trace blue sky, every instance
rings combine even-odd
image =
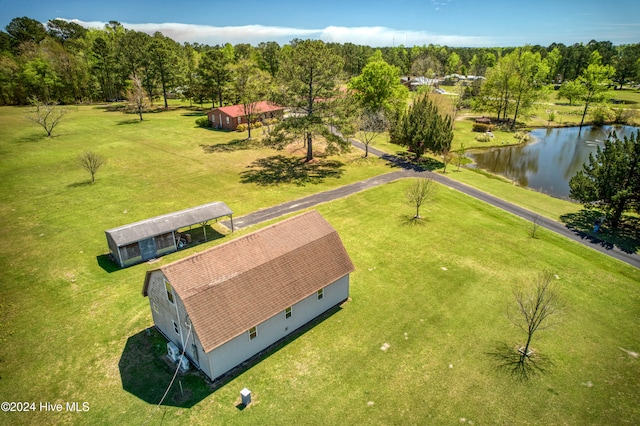
[[[591,41],[611,41],[614,45],[640,42],[640,2],[636,0],[555,0],[522,1],[518,0],[403,0],[369,1],[329,0],[317,1],[293,0],[224,2],[219,0],[144,1],[128,0],[0,0],[0,25],[3,29],[13,18],[25,16],[44,22],[57,18],[76,20],[83,25],[101,27],[110,20],[118,21],[128,28],[151,33],[159,31],[179,42],[220,43],[258,43],[262,41],[276,41],[283,45],[293,38],[319,38],[326,41],[345,42],[378,46],[435,44],[467,47],[512,46],[535,44],[546,46],[554,42],[569,44]]]

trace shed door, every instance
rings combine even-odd
[[[153,238],[148,239],[139,242],[142,260],[145,261],[156,257],[156,248],[155,243]]]

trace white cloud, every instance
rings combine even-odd
[[[492,44],[492,40],[485,37],[477,37],[450,35],[440,35],[422,31],[406,31],[396,30],[384,27],[342,27],[330,26],[321,31],[321,40],[330,41],[342,43],[349,42],[356,44],[367,45],[376,47],[398,45],[402,44],[408,46],[435,44],[451,46],[462,46],[466,47],[487,46]]]
[[[373,27],[349,27],[329,26],[323,29],[308,29],[255,25],[219,27],[176,23],[155,23],[135,24],[121,23],[126,28],[151,34],[158,31],[178,42],[194,42],[211,45],[229,43],[233,44],[242,43],[250,43],[255,45],[264,41],[275,41],[281,44],[287,43],[294,38],[302,38],[321,39],[327,42],[347,43],[347,42],[375,47],[398,45],[402,44],[408,46],[434,44],[453,46],[470,47],[491,46],[495,44],[495,40],[485,37],[431,34],[425,31],[402,31],[379,26]],[[101,22],[86,22],[74,19],[72,21],[86,27],[101,28],[107,23]]]

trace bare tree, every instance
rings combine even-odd
[[[457,170],[459,173],[461,165],[464,160],[465,156],[465,146],[464,144],[460,144],[460,148],[459,149],[456,153],[457,165]]]
[[[419,213],[420,207],[425,203],[433,199],[438,189],[436,182],[430,178],[419,178],[412,183],[405,191],[405,195],[409,203],[417,209],[413,219],[417,220],[422,218]]]
[[[373,111],[366,109],[362,112],[358,124],[360,140],[365,146],[365,151],[364,158],[367,158],[369,153],[369,147],[375,138],[376,137],[387,129],[389,123],[382,110]]]
[[[540,226],[541,219],[539,215],[535,214],[532,218],[531,225],[531,227],[529,231],[529,236],[534,239],[537,238],[537,232]]]
[[[51,137],[53,131],[60,123],[62,119],[70,110],[59,106],[55,103],[46,103],[41,101],[36,98],[30,100],[33,107],[30,113],[25,117],[39,125],[47,132],[47,137]]]
[[[553,283],[554,275],[549,272],[539,274],[537,279],[531,286],[518,287],[514,289],[515,306],[507,312],[511,322],[524,332],[527,341],[523,344],[519,344],[514,347],[504,343],[499,346],[496,352],[491,354],[498,360],[498,367],[507,370],[517,378],[527,380],[533,373],[545,371],[546,365],[550,363],[549,359],[530,346],[535,333],[549,328],[556,323],[551,320],[560,313],[564,305]]]
[[[147,108],[148,104],[148,98],[141,81],[137,76],[131,76],[131,87],[127,91],[126,96],[128,101],[128,109],[135,111],[139,115],[140,121],[144,121],[143,120],[142,112]]]
[[[91,174],[91,183],[95,182],[95,175],[100,168],[106,163],[106,159],[101,155],[91,151],[87,151],[79,155],[77,159],[79,165]]]

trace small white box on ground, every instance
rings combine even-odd
[[[251,402],[251,392],[249,389],[245,388],[240,391],[242,402],[242,404],[246,406],[250,404]]]

